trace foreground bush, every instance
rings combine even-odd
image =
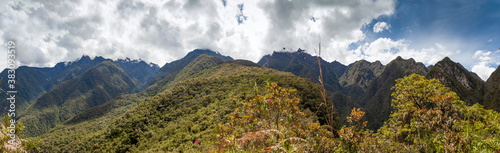
[[[229,123],[220,126],[220,133],[218,134],[219,144],[219,151],[232,151],[236,152],[245,151],[261,151],[265,152],[269,151],[290,152],[321,152],[333,149],[335,143],[326,128],[323,128],[317,120],[313,117],[308,117],[308,113],[302,112],[299,108],[300,99],[296,97],[296,89],[291,89],[287,90],[277,86],[276,83],[268,83],[264,94],[259,94],[257,86],[255,86],[255,97],[247,102],[243,103],[242,110],[236,109]]]

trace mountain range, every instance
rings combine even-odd
[[[369,129],[378,129],[389,116],[392,110],[391,103],[391,95],[392,91],[391,87],[395,85],[395,80],[414,73],[431,78],[437,79],[453,91],[457,93],[460,98],[469,104],[477,103],[482,104],[487,108],[498,110],[498,98],[493,98],[498,96],[498,78],[494,78],[498,75],[498,68],[491,76],[486,83],[480,79],[477,74],[466,69],[459,63],[453,62],[450,58],[446,57],[434,65],[427,67],[423,64],[412,59],[405,59],[398,57],[386,65],[381,64],[379,61],[371,62],[361,60],[345,66],[335,61],[331,62],[326,62],[320,58],[325,85],[330,95],[330,102],[334,104],[338,112],[343,123],[346,124],[346,118],[350,111],[354,107],[359,107],[366,111],[365,120],[367,120]],[[269,55],[265,55],[258,63],[259,65],[291,73],[304,78],[308,78],[312,81],[318,83],[319,69],[317,59],[300,49],[296,52],[274,52]],[[483,93],[491,93],[486,95]]]
[[[166,64],[162,67],[139,60],[121,59],[115,61],[101,57],[92,58],[85,56],[73,62],[62,62],[51,68],[21,67],[17,69],[17,119],[25,124],[26,128],[24,132],[28,137],[41,137],[44,150],[51,152],[85,152],[89,151],[144,152],[173,151],[179,145],[189,141],[198,140],[209,142],[215,138],[214,132],[219,124],[228,122],[229,116],[235,109],[240,107],[239,103],[251,99],[254,95],[252,91],[257,90],[254,85],[262,88],[267,81],[276,82],[282,87],[297,89],[301,102],[300,107],[309,115],[315,114],[319,121],[324,124],[325,112],[319,110],[322,98],[320,93],[318,57],[305,53],[301,48],[296,52],[275,52],[265,56],[257,63],[245,60],[237,60],[210,50],[196,49],[180,59]],[[391,106],[391,93],[397,79],[414,73],[430,78],[436,78],[453,91],[463,100],[470,104],[478,103],[489,109],[500,111],[500,66],[485,83],[475,74],[447,57],[433,65],[428,67],[412,59],[396,58],[385,66],[378,61],[372,62],[360,60],[346,66],[336,61],[328,62],[320,58],[323,80],[329,101],[335,106],[335,120],[334,129],[338,129],[347,123],[346,118],[353,107],[360,108],[366,112],[365,119],[370,129],[376,130],[386,121],[393,110]],[[5,114],[8,106],[6,99],[8,95],[0,94],[1,113]],[[6,69],[0,75],[6,79]],[[6,87],[6,82],[2,81],[1,85]]]

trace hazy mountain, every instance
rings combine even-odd
[[[453,91],[457,93],[460,98],[469,104],[482,103],[483,99],[483,88],[484,82],[474,73],[469,71],[463,67],[460,63],[456,63],[447,57],[434,65],[427,75],[427,78],[434,78],[438,79],[442,83]]]
[[[155,73],[159,70],[159,66],[153,63],[149,63],[149,64],[144,61],[140,60],[131,60],[128,58],[124,59],[119,59],[115,62],[122,67],[123,70],[130,76],[138,80],[136,82],[142,83],[141,84],[145,85],[151,81]]]
[[[92,107],[100,105],[112,99],[122,93],[131,93],[137,86],[136,82],[124,71],[112,61],[105,61],[91,68],[78,77],[64,82],[54,88],[48,92],[44,94],[22,114],[18,116],[19,120],[24,123],[26,127],[25,134],[29,136],[38,136],[46,132],[60,123],[70,118],[80,112]]]
[[[485,108],[492,109],[496,110],[496,111],[500,112],[500,65],[490,76],[486,82],[484,86],[485,95],[484,96],[484,100],[483,104]]]

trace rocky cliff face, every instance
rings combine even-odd
[[[427,78],[435,78],[437,79],[453,91],[457,93],[460,98],[470,104],[478,103],[482,103],[483,97],[483,88],[484,82],[474,73],[469,71],[463,67],[460,63],[456,63],[447,57],[437,63],[433,67],[427,75]]]
[[[383,72],[384,66],[378,61],[372,63],[364,60],[361,60],[349,65],[343,75],[341,76],[339,81],[342,86],[356,85],[362,88],[362,89],[366,89],[371,82],[378,76]]]
[[[406,60],[398,56],[396,59],[392,61],[386,66],[381,74],[374,80],[370,84],[367,88],[365,94],[364,94],[356,100],[357,104],[366,109],[366,118],[369,122],[368,123],[368,128],[373,129],[378,129],[388,118],[392,110],[391,103],[391,95],[393,91],[391,88],[396,84],[396,80],[405,76],[415,73],[421,75],[426,75],[428,71],[425,65],[412,59],[408,59]]]
[[[485,108],[489,109],[493,109],[500,112],[500,65],[490,76],[488,80],[486,82],[484,86],[484,90],[485,92],[484,96],[484,100],[483,104]]]
[[[264,56],[258,63],[260,65],[268,68],[272,68],[281,71],[290,72],[295,75],[303,78],[307,78],[316,83],[318,83],[319,74],[319,69],[316,57],[306,53],[299,49],[299,51],[295,52],[273,52],[273,54]],[[343,90],[339,83],[339,79],[345,70],[346,66],[334,61],[335,62],[327,62],[320,58],[323,76],[323,80],[325,84],[325,88],[333,92]]]

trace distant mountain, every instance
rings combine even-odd
[[[138,87],[137,83],[118,65],[111,61],[104,61],[86,71],[80,76],[62,83],[43,95],[22,114],[18,117],[20,122],[24,123],[26,127],[25,134],[28,136],[38,136],[46,132],[60,123],[89,108],[100,105],[112,99],[122,93],[131,93],[134,89]]]
[[[124,59],[119,59],[115,62],[122,67],[123,70],[130,76],[138,80],[135,82],[138,82],[142,84],[144,88],[148,86],[145,85],[150,82],[152,79],[155,73],[160,69],[158,65],[153,63],[149,63],[149,64],[144,61],[140,60],[131,60],[128,58]]]
[[[484,94],[483,95],[483,91],[484,81],[479,78],[475,73],[471,72],[466,69],[459,63],[453,62],[450,58],[446,57],[434,65],[427,75],[427,78],[434,78],[438,79],[442,83],[453,91],[457,93],[460,98],[469,104],[482,103]]]
[[[412,59],[406,60],[400,57],[398,57],[389,63],[378,77],[370,83],[370,84],[366,89],[366,93],[357,100],[356,102],[365,109],[366,109],[367,113],[368,125],[369,129],[378,129],[389,116],[392,110],[391,103],[391,95],[393,91],[391,89],[396,83],[396,79],[415,73],[421,75],[426,75],[428,71],[425,65]]]
[[[49,91],[62,82],[75,78],[79,76],[89,69],[104,61],[112,61],[99,56],[92,59],[88,56],[84,55],[80,59],[70,62],[61,62],[52,67],[41,68],[22,66],[16,69],[16,90],[18,91],[16,95],[16,113],[21,114],[29,105],[33,103],[43,94]],[[139,89],[140,89],[149,81],[159,68],[156,64],[147,64],[143,61],[126,59],[121,61],[121,59],[116,61],[126,72],[128,74],[137,81]],[[10,103],[6,102],[7,95],[3,94],[0,94],[0,113],[5,115]],[[7,80],[7,68],[0,74],[0,78]],[[1,87],[7,87],[7,81],[1,81]]]
[[[16,113],[19,114],[23,112],[26,108],[36,100],[35,98],[41,95],[47,91],[48,87],[52,86],[49,81],[50,77],[48,74],[42,71],[38,68],[35,68],[22,66],[16,69],[16,77],[15,82],[16,80],[15,89],[12,90],[17,91],[16,98]],[[7,110],[10,109],[10,103],[7,101],[8,95],[1,91],[0,96],[0,114],[7,114]],[[11,90],[5,87],[8,87],[8,82],[7,69],[0,73],[0,78],[4,78],[0,85],[5,91]]]
[[[147,86],[152,85],[161,80],[162,80],[170,74],[174,74],[179,72],[180,71],[192,61],[198,57],[198,56],[203,54],[211,56],[218,57],[224,60],[231,60],[232,58],[228,56],[221,55],[220,53],[209,50],[203,49],[195,49],[187,54],[186,56],[178,60],[174,61],[170,63],[167,63],[158,70],[152,79],[148,84],[149,85]]]
[[[72,79],[81,74],[89,68],[94,66],[99,63],[105,60],[105,59],[97,57],[92,60],[88,56],[84,56],[77,61],[71,62],[62,62],[57,64],[53,67],[49,68],[41,68],[22,66],[16,69],[16,91],[18,91],[16,95],[16,113],[21,114],[31,104],[35,102],[37,98],[62,82],[68,80]],[[0,94],[0,113],[5,115],[10,103],[6,102],[7,95],[3,94]],[[7,80],[7,69],[6,69],[0,73],[0,77]],[[7,87],[7,82],[3,81],[0,85],[3,87]]]
[[[483,104],[485,108],[490,109],[496,110],[496,111],[500,112],[500,65],[490,76],[486,82],[484,86],[485,95],[484,96],[484,100]]]
[[[371,82],[384,71],[384,66],[378,61],[371,63],[365,60],[359,60],[361,61],[357,61],[354,63],[350,64],[345,72],[341,77],[339,81],[342,86],[357,85],[361,87],[362,89],[366,89]]]
[[[317,58],[306,53],[300,49],[296,52],[273,52],[273,54],[264,56],[258,63],[258,64],[268,68],[272,68],[281,71],[290,72],[293,74],[303,78],[307,78],[314,82],[319,83],[319,69],[318,65]],[[323,80],[325,84],[325,88],[332,92],[336,91],[340,91],[343,89],[339,83],[339,79],[344,72],[347,67],[337,62],[327,62],[320,58],[322,69],[323,76]]]

